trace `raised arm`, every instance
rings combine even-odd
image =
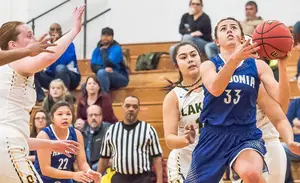
[[[40,38],[39,41],[32,43],[30,43],[27,47],[18,49],[0,51],[0,66],[4,65],[9,63],[23,58],[29,56],[35,56],[43,52],[53,53],[54,52],[46,49],[46,48],[50,46],[56,46],[53,44],[48,44],[47,41],[50,40],[45,38],[47,34],[46,34]]]
[[[229,82],[235,70],[241,61],[245,60],[245,59],[250,57],[255,58],[257,58],[257,56],[251,53],[258,50],[260,48],[255,45],[257,44],[250,45],[249,42],[251,40],[247,40],[246,42],[238,46],[234,52],[229,58],[229,59],[222,69],[217,73],[216,70],[215,65],[211,62],[204,62],[201,66],[200,71],[204,85],[211,94],[215,96],[219,96],[223,93]]]
[[[49,53],[43,53],[38,55],[34,57],[27,57],[19,60],[10,64],[13,68],[15,70],[20,74],[24,76],[29,76],[44,69],[56,61],[65,51],[74,39],[81,29],[82,20],[82,15],[84,11],[85,7],[86,6],[79,6],[81,7],[75,9],[73,13],[73,26],[71,30],[57,41],[54,43],[58,45],[47,49],[56,53],[51,54]]]
[[[286,63],[287,59],[284,60],[279,60],[278,64],[279,74],[279,83],[275,80],[274,75],[271,69],[265,62],[261,60],[257,60],[257,67],[259,76],[263,84],[265,89],[271,98],[277,102],[281,107],[286,114],[288,107],[290,99],[289,84],[289,83],[286,70]]]

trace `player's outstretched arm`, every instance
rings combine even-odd
[[[215,65],[211,62],[204,62],[201,66],[200,71],[202,78],[203,83],[204,85],[211,94],[215,96],[219,96],[223,93],[229,82],[233,74],[240,62],[250,57],[253,58],[257,58],[257,55],[252,54],[253,51],[257,51],[259,48],[255,42],[253,45],[249,45],[250,40],[247,40],[246,42],[238,46],[229,58],[229,59],[222,69],[221,69],[217,74]]]
[[[289,84],[289,83],[286,70],[286,63],[290,56],[285,59],[279,60],[278,64],[279,74],[279,83],[275,80],[273,72],[269,66],[263,61],[261,60],[257,60],[257,66],[259,77],[263,84],[265,89],[269,95],[271,97],[280,105],[284,112],[287,112],[288,107],[290,99]]]
[[[46,34],[40,38],[39,41],[31,43],[25,48],[23,48],[12,50],[8,50],[0,51],[0,66],[4,65],[9,63],[23,58],[29,56],[35,56],[43,52],[53,53],[54,52],[46,49],[47,48],[53,46],[55,46],[55,44],[49,44],[47,43],[49,39],[46,39],[47,34]]]
[[[82,24],[82,16],[85,9],[85,6],[80,6],[74,10],[73,17],[73,26],[71,30],[61,38],[57,41],[54,43],[58,46],[47,48],[47,50],[55,52],[56,53],[43,53],[31,58],[27,57],[19,60],[10,64],[13,68],[15,70],[19,73],[24,76],[29,76],[33,74],[42,70],[50,65],[58,59],[65,51],[74,39],[79,32],[80,32]]]

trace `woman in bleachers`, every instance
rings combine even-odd
[[[115,115],[112,106],[112,102],[110,97],[111,96],[101,91],[100,83],[96,76],[89,76],[86,80],[85,91],[81,100],[78,101],[77,112],[77,119],[75,125],[76,128],[80,130],[83,128],[86,122],[87,118],[87,108],[92,105],[97,105],[101,107],[103,111],[103,121],[111,123],[114,123],[118,121],[118,120]]]
[[[56,79],[52,81],[51,82],[49,86],[49,94],[44,100],[42,106],[44,110],[48,115],[53,105],[57,102],[62,100],[67,102],[73,106],[74,102],[75,102],[75,98],[71,95],[61,79]]]
[[[32,126],[30,136],[32,138],[36,138],[36,137],[40,131],[48,125],[47,115],[45,111],[41,109],[37,111],[36,111],[33,117],[32,124]],[[36,151],[30,151],[29,153],[29,157],[28,157],[33,163],[34,159],[35,161]]]
[[[44,183],[52,183],[56,182],[65,183],[73,183],[73,180],[80,182],[100,182],[100,174],[92,170],[91,169],[86,160],[86,156],[84,148],[84,143],[83,138],[81,133],[70,125],[74,117],[74,111],[71,105],[64,101],[59,101],[51,108],[50,116],[52,124],[45,128],[38,134],[37,138],[42,139],[58,140],[63,139],[72,140],[78,142],[80,150],[78,154],[69,156],[55,152],[45,149],[37,151],[37,156],[34,164],[37,171],[40,175]],[[76,159],[79,169],[80,170],[76,172],[72,172],[73,164]]]

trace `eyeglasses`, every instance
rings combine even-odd
[[[98,117],[102,115],[100,114],[89,114],[88,117],[92,118],[93,116]]]
[[[201,4],[199,3],[191,3],[192,6],[201,6]]]
[[[33,119],[37,120],[45,120],[47,118],[43,117],[37,117]]]
[[[50,28],[50,31],[56,31],[54,30],[58,31],[61,31],[61,28]]]

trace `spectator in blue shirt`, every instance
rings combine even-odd
[[[71,43],[67,49],[61,57],[55,62],[43,71],[40,72],[35,74],[35,83],[37,94],[37,101],[42,101],[45,96],[43,91],[42,88],[49,89],[49,85],[51,81],[58,78],[62,80],[69,91],[72,91],[76,89],[80,82],[81,76],[79,72],[76,55],[75,47],[73,43]],[[49,34],[52,38],[51,42],[53,43],[59,39],[62,35],[61,25],[55,23],[50,26]]]
[[[128,73],[127,69],[124,63],[121,45],[113,39],[114,33],[113,29],[107,27],[102,30],[101,39],[96,47],[93,52],[91,62],[91,69],[97,76],[99,80],[101,85],[101,89],[104,93],[108,93],[112,89],[114,90],[123,87],[127,86],[129,82]]]

